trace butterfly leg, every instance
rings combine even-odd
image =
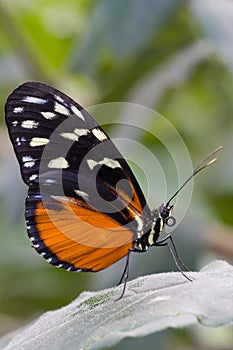
[[[185,271],[190,271],[189,269],[182,260],[179,255],[177,251],[176,247],[172,238],[171,235],[167,235],[166,237],[161,240],[156,242],[155,246],[167,246],[175,264],[177,268],[182,274],[184,277],[190,281],[192,281],[192,279],[190,278],[185,274],[180,266],[180,265],[184,267],[187,270]],[[168,241],[167,243],[168,238],[170,240],[171,244]]]
[[[171,235],[170,236],[169,238],[173,249],[173,251],[175,254],[176,259],[179,261],[180,265],[184,267],[186,271],[190,271],[190,270],[187,266],[183,261],[179,255],[177,251],[176,247]]]
[[[132,251],[133,250],[129,250],[127,255],[126,260],[125,267],[123,273],[119,282],[118,285],[122,283],[123,279],[124,280],[123,284],[124,283],[121,295],[114,301],[116,301],[120,300],[124,295],[126,288],[127,282],[129,275],[129,260],[130,254]]]
[[[128,256],[127,254],[127,258],[123,272],[119,282],[118,281],[117,286],[119,286],[122,282],[124,278],[127,268],[127,264]]]

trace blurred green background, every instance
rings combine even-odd
[[[51,267],[30,248],[30,242],[27,237],[24,219],[24,201],[26,190],[19,173],[18,166],[9,141],[4,122],[4,104],[9,93],[20,83],[30,80],[39,80],[52,85],[68,94],[85,107],[100,103],[122,101],[137,103],[156,110],[168,119],[179,132],[185,143],[195,164],[212,149],[221,144],[224,148],[216,164],[196,178],[191,205],[183,221],[174,234],[178,249],[185,262],[193,269],[197,270],[210,261],[217,258],[233,262],[233,162],[232,157],[233,141],[233,3],[229,0],[194,0],[189,2],[178,0],[134,0],[78,0],[35,0],[0,0],[0,103],[1,107],[0,132],[0,227],[1,234],[0,253],[0,335],[22,326],[45,311],[60,307],[68,303],[84,290],[99,289],[117,284],[123,265],[123,261],[98,274],[74,274]],[[146,338],[124,340],[113,349],[137,349],[146,348],[166,349],[171,346],[175,349],[233,349],[232,328],[208,329],[201,327],[190,327],[189,329],[178,331],[169,330]],[[154,248],[142,256],[136,254],[132,257],[130,277],[175,269],[167,250]],[[155,155],[162,152],[160,144],[146,133],[136,133],[135,139],[152,150]],[[145,120],[145,128],[153,130],[153,122]],[[118,121],[116,116],[108,116],[106,120],[111,123]],[[118,131],[116,126],[107,130],[116,136]],[[150,197],[154,196],[156,201],[156,193],[150,193]],[[124,122],[133,122],[125,117]],[[141,176],[139,171],[137,175],[139,182]]]

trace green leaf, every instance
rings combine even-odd
[[[187,273],[193,280],[193,282],[186,281],[180,273],[163,273],[141,277],[128,283],[125,296],[120,301],[114,301],[121,294],[122,286],[96,292],[84,292],[77,299],[67,306],[55,311],[47,312],[34,322],[12,336],[8,335],[0,339],[0,349],[9,350],[23,349],[44,350],[101,349],[112,346],[124,338],[145,336],[169,327],[177,328],[199,323],[206,326],[215,327],[233,324],[233,300],[232,296],[233,284],[233,267],[224,261],[216,261],[203,268],[199,273],[191,272]]]

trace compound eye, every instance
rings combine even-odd
[[[172,216],[171,216],[167,218],[165,222],[167,226],[171,227],[175,225],[176,223],[176,219]]]

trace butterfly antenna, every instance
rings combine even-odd
[[[198,173],[202,170],[215,162],[218,158],[216,157],[212,159],[211,158],[224,147],[220,146],[219,146],[206,156],[198,165],[187,179],[178,189],[172,196],[167,203],[166,206],[169,206],[170,202],[174,199],[184,186]]]

